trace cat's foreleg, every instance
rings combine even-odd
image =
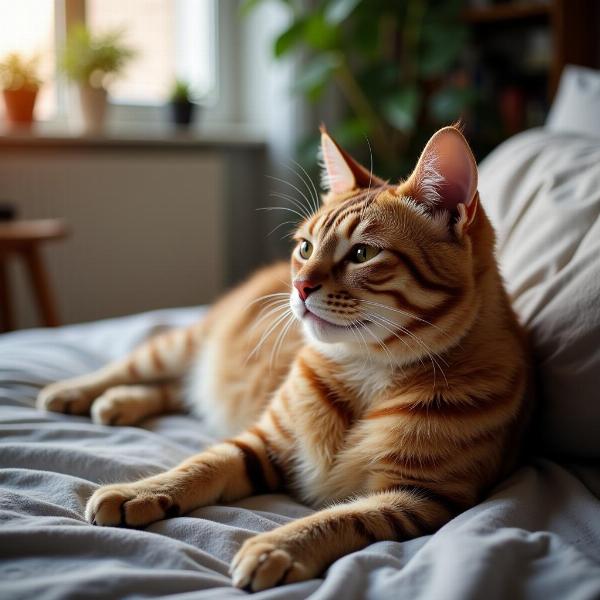
[[[433,531],[451,518],[455,511],[443,500],[430,493],[423,492],[407,487],[371,495],[328,508],[265,533],[259,534],[247,540],[233,559],[230,570],[234,586],[257,591],[283,584],[314,578],[319,575],[335,560],[377,541],[409,539]]]
[[[86,507],[86,519],[96,525],[140,527],[164,518],[188,512],[201,506],[240,499],[255,494],[278,490],[283,483],[281,473],[270,458],[264,441],[254,428],[220,444],[215,445],[168,471],[136,482],[101,486],[90,498]]]
[[[163,414],[183,411],[185,407],[180,383],[163,383],[157,384],[123,385],[110,388],[92,402],[91,415],[94,422],[105,425],[133,425],[148,417]]]
[[[97,371],[77,377],[53,383],[43,388],[38,395],[37,404],[39,409],[72,414],[88,414],[93,401],[111,388],[117,386],[172,380],[181,377],[186,370],[198,344],[202,333],[202,324],[186,328],[172,330],[154,337],[140,346],[124,359],[110,364]]]

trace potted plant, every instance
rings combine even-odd
[[[192,100],[193,96],[192,88],[189,83],[181,79],[177,79],[173,86],[170,97],[170,103],[171,115],[174,123],[178,126],[188,127],[192,121],[194,113],[195,105]]]
[[[80,25],[75,28],[69,36],[62,57],[62,68],[70,79],[78,84],[81,107],[86,131],[92,133],[96,133],[102,130],[106,118],[107,106],[107,87],[112,79],[120,74],[130,59],[135,56],[135,52],[122,43],[123,31],[113,31],[101,34],[93,34],[86,26]]]
[[[37,62],[37,57],[27,59],[16,53],[10,53],[0,63],[0,84],[3,90],[3,94],[6,107],[6,116],[9,123],[24,126],[30,126],[33,121],[33,116],[36,99],[41,82],[37,74],[38,67]]]

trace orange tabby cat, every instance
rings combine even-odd
[[[330,189],[319,209],[299,225],[290,267],[282,263],[263,270],[215,305],[206,319],[192,327],[159,335],[120,362],[89,375],[48,386],[39,394],[41,408],[76,414],[90,412],[97,423],[130,425],[149,415],[184,408],[179,381],[189,372],[187,402],[201,413],[216,433],[234,435],[168,471],[136,482],[102,486],[89,498],[85,517],[95,525],[138,527],[209,504],[234,501],[249,495],[285,489],[320,511],[247,540],[231,562],[233,585],[256,590],[315,577],[339,557],[379,540],[402,540],[432,532],[474,503],[515,464],[519,435],[527,415],[524,399],[529,370],[525,343],[504,290],[494,256],[494,231],[478,202],[476,165],[466,141],[457,129],[449,126],[433,135],[409,179],[394,186],[368,174],[323,131],[322,152]],[[270,335],[280,324],[287,337]],[[266,298],[272,302],[266,313],[259,300]]]

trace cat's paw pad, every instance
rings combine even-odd
[[[168,494],[163,491],[132,484],[117,484],[100,487],[89,499],[85,511],[86,520],[94,525],[109,526],[142,527],[156,521],[179,515],[179,507]]]
[[[246,541],[233,559],[230,570],[233,585],[238,588],[251,590],[255,592],[274,587],[278,585],[300,581],[311,578],[309,571],[284,545],[262,540],[265,536],[258,535]]]
[[[38,409],[48,411],[79,415],[88,413],[92,399],[87,391],[80,386],[72,385],[66,382],[56,382],[45,387],[39,392],[36,403]]]
[[[95,400],[91,409],[91,418],[95,423],[103,425],[132,425],[140,421],[140,415],[138,414],[139,404],[132,395],[132,392],[129,386],[118,386],[108,390]]]

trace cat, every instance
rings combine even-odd
[[[230,571],[234,586],[255,591],[319,576],[335,559],[380,540],[404,540],[433,532],[471,506],[515,466],[530,409],[527,392],[530,368],[526,339],[511,308],[494,256],[494,231],[479,202],[476,162],[462,132],[452,125],[433,134],[409,179],[393,185],[373,175],[345,152],[323,128],[321,150],[328,190],[321,204],[298,225],[290,265],[284,262],[265,268],[220,300],[200,323],[156,336],[124,359],[97,372],[46,387],[38,398],[39,408],[74,414],[89,413],[98,424],[130,425],[148,416],[193,407],[217,436],[230,437],[168,471],[136,482],[100,486],[88,501],[84,516],[94,525],[139,527],[216,502],[230,502],[255,494],[284,490],[317,509],[316,513],[247,539],[233,558]]]

